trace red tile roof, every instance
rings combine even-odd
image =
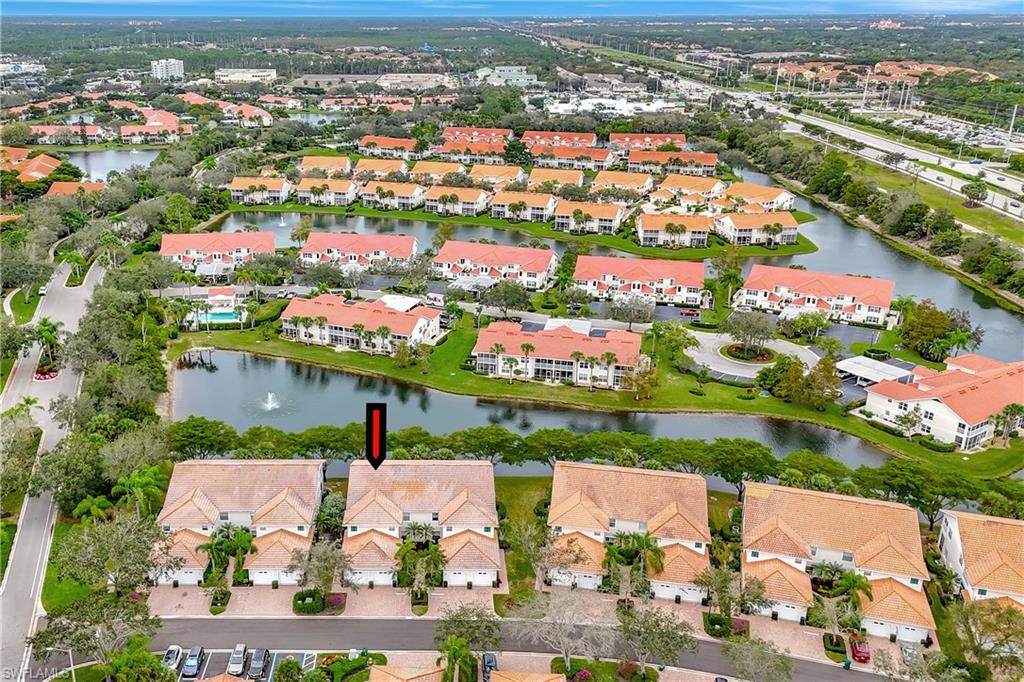
[[[370,135],[364,135],[359,142],[360,146],[374,146],[383,149],[403,149],[408,151],[412,151],[418,142],[415,138],[405,138]]]
[[[515,264],[524,272],[542,273],[547,270],[556,255],[552,250],[546,249],[489,244],[452,240],[447,240],[432,261],[437,264],[446,263],[454,264],[458,261],[464,259],[478,266],[501,268]]]
[[[468,153],[484,155],[495,155],[499,156],[503,155],[505,147],[505,142],[470,141],[459,139],[445,139],[442,145],[435,147],[436,152],[457,154],[464,153]]]
[[[240,248],[246,248],[255,253],[273,253],[275,241],[273,232],[215,232],[213,233],[166,233],[162,235],[160,252],[161,256],[171,256],[185,253],[191,250],[207,253],[219,252],[224,253]]]
[[[606,275],[612,275],[627,282],[654,282],[660,280],[669,280],[678,285],[702,288],[704,284],[704,261],[689,261],[658,259],[645,259],[608,256],[594,256],[580,255],[577,260],[574,278],[578,280],[599,280]]]
[[[521,139],[523,143],[529,146],[536,144],[549,145],[564,145],[587,146],[592,147],[596,145],[597,141],[596,133],[592,132],[585,132],[581,133],[573,132],[539,131],[531,131],[523,132]]]
[[[682,133],[655,134],[651,133],[610,133],[608,143],[634,149],[650,148],[655,149],[660,146],[671,143],[681,148],[686,144],[686,135]]]
[[[686,165],[690,163],[696,165],[715,165],[718,161],[718,155],[714,153],[697,152],[653,151],[637,150],[630,150],[628,158],[629,163],[639,163],[652,162],[664,165]]]
[[[384,327],[390,328],[392,334],[410,336],[422,319],[432,319],[440,315],[440,310],[423,306],[417,306],[406,312],[396,310],[387,306],[381,301],[361,301],[347,305],[344,298],[328,294],[323,294],[312,299],[294,298],[289,304],[282,315],[282,319],[287,320],[295,316],[316,317],[323,316],[327,318],[329,325],[350,328],[357,324],[361,324],[368,330],[375,330]]]
[[[490,128],[449,126],[444,129],[441,136],[445,139],[465,139],[497,141],[504,145],[503,139],[511,138],[513,131],[507,128]]]
[[[531,147],[530,152],[533,157],[552,156],[558,158],[576,159],[585,158],[596,160],[609,160],[612,156],[612,151],[606,148],[588,147],[554,146],[537,144]]]
[[[343,233],[315,231],[311,232],[300,253],[323,254],[328,248],[347,253],[353,253],[368,256],[376,251],[384,251],[389,258],[403,259],[413,256],[416,244],[415,237],[404,235]]]
[[[888,307],[893,297],[895,283],[891,280],[795,269],[759,264],[754,264],[744,284],[744,288],[759,290],[771,290],[777,287],[784,287],[801,294],[811,294],[817,297],[830,298],[841,294],[854,297],[856,301],[865,305]]]
[[[687,231],[710,231],[713,220],[710,216],[700,215],[673,214],[669,213],[660,214],[643,213],[637,219],[637,227],[642,230],[649,231],[664,231],[669,224],[674,224],[682,227]],[[695,197],[698,202],[702,200],[699,196]]]
[[[76,194],[79,188],[81,188],[88,193],[101,191],[106,188],[106,184],[102,182],[83,182],[57,181],[52,183],[45,196],[66,195],[71,195]]]
[[[473,350],[473,354],[488,353],[495,344],[500,344],[513,354],[519,353],[522,344],[528,343],[534,346],[533,357],[564,360],[571,360],[572,353],[579,350],[586,355],[600,358],[606,352],[614,353],[619,365],[634,366],[638,363],[641,351],[641,336],[634,332],[611,330],[603,337],[590,336],[563,326],[548,330],[536,331],[523,331],[520,325],[514,322],[498,321],[481,330]]]

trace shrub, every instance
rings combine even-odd
[[[216,592],[211,601],[211,605],[209,610],[212,615],[218,615],[226,610],[226,607],[230,600],[231,594],[230,590],[224,590]]]
[[[754,394],[750,393],[746,393],[738,395],[736,397],[741,400],[754,400],[756,396]]]
[[[689,393],[696,396],[702,397],[706,395],[705,391],[699,388],[691,388],[690,390],[689,388]]]
[[[617,666],[617,673],[619,677],[625,680],[630,680],[638,673],[640,668],[638,664],[632,661],[620,660]]]
[[[717,330],[719,326],[717,323],[705,322],[698,320],[690,323],[692,327],[699,329],[712,330]]]
[[[497,500],[496,505],[496,509],[499,521],[507,519],[508,515],[507,505],[501,500]]]
[[[323,596],[318,590],[312,589],[298,591],[293,597],[293,611],[298,614],[313,614],[322,612],[324,609],[324,600]]]
[[[957,446],[953,443],[946,443],[937,441],[931,434],[914,436],[915,441],[926,448],[937,452],[946,453],[956,452]]]
[[[869,348],[864,351],[863,355],[868,358],[880,361],[884,361],[891,358],[891,354],[887,349],[879,348]]]
[[[858,399],[860,400],[853,401],[843,406],[842,410],[844,414],[863,406],[866,404],[866,399]]]
[[[320,666],[325,668],[332,674],[334,682],[343,682],[346,678],[350,678],[356,674],[366,670],[372,659],[373,665],[387,665],[387,658],[383,654],[375,653],[370,653],[350,660],[346,657],[338,656],[326,656],[320,662]]]
[[[255,324],[259,324],[278,320],[290,301],[283,299],[273,299],[263,304],[255,316]],[[232,327],[237,328],[237,323]],[[250,322],[246,322],[248,327]]]
[[[731,620],[717,613],[711,613],[703,612],[703,623],[705,632],[712,637],[720,638],[729,637],[732,633]]]
[[[831,633],[823,633],[822,637],[825,650],[841,654],[846,654],[846,649],[845,640],[841,635],[837,635],[837,641],[832,643],[832,637]]]
[[[900,437],[905,437],[905,434],[897,428],[876,420],[868,419],[866,423],[876,429]]]
[[[551,502],[550,495],[538,501],[533,510],[535,515],[545,519],[547,518]]]
[[[333,593],[328,595],[324,601],[325,606],[325,610],[332,614],[338,615],[344,611],[347,600],[347,595],[343,593]]]

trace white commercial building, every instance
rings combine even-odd
[[[228,83],[242,83],[271,82],[277,78],[277,73],[276,69],[257,69],[235,68],[220,68],[215,70],[214,77],[217,82]]]
[[[184,78],[184,64],[182,60],[174,59],[162,59],[150,61],[151,77],[157,80],[171,80]]]

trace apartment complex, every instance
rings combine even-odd
[[[580,202],[562,200],[557,203],[554,213],[555,220],[554,229],[567,232],[580,233],[615,234],[619,229],[626,215],[626,210],[622,205],[615,203],[599,203],[586,201]]]
[[[635,225],[638,237],[642,246],[697,247],[702,248],[707,246],[709,237],[713,227],[712,217],[702,215],[691,215],[668,213],[657,214],[651,213],[642,213],[637,217]]]
[[[894,280],[855,276],[754,264],[743,286],[735,294],[733,303],[763,310],[778,312],[788,309],[825,312],[832,318],[846,322],[874,325],[884,325],[889,314],[895,286]]]
[[[274,234],[270,232],[217,232],[213,233],[164,233],[161,237],[160,255],[187,270],[194,270],[200,264],[218,264],[228,270],[233,270],[235,266],[249,260],[260,254],[273,254],[275,249]]]
[[[939,550],[945,565],[959,577],[963,599],[967,602],[990,599],[1004,607],[1024,610],[1024,520],[997,517],[963,511],[943,510],[939,531]]]
[[[391,355],[399,344],[403,342],[411,346],[434,343],[441,335],[439,320],[441,310],[418,305],[418,300],[398,296],[394,302],[385,300],[347,302],[343,297],[327,294],[322,294],[312,299],[296,298],[291,300],[281,317],[285,337],[302,342],[333,346],[338,349],[356,350],[369,353]]]
[[[447,240],[433,260],[434,271],[440,278],[453,279],[462,276],[481,276],[515,281],[530,290],[543,289],[553,275],[557,264],[557,255],[552,250],[461,241]]]
[[[714,231],[729,242],[740,246],[747,245],[762,245],[769,246],[795,244],[798,240],[798,221],[790,212],[764,212],[762,213],[721,213],[714,220]]]
[[[657,302],[693,306],[701,305],[704,289],[704,266],[702,261],[663,260],[581,255],[578,259],[574,274],[575,284],[597,299],[611,299],[624,296],[638,296],[652,299]]]
[[[150,60],[150,74],[153,79],[160,80],[172,80],[184,78],[184,65],[183,60],[173,59]]]
[[[298,253],[303,266],[310,266],[321,263],[343,268],[364,268],[377,264],[405,263],[417,253],[417,242],[415,237],[403,235],[343,233],[313,231]]]

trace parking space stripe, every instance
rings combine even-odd
[[[279,654],[275,653],[272,660],[270,673],[266,681],[267,682],[273,682],[273,678],[276,671],[276,667],[278,659],[278,655]]]

